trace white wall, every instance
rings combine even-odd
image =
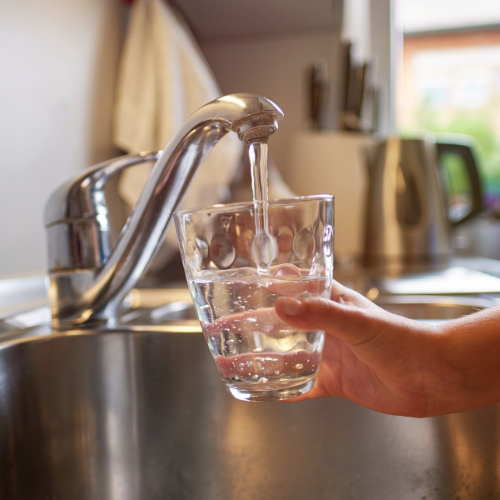
[[[116,156],[117,152],[111,145],[111,112],[122,31],[123,4],[122,0],[17,0],[0,2],[0,276],[45,270],[46,264],[46,245],[43,224],[43,209],[49,195],[61,182],[94,163]],[[280,168],[284,171],[287,146],[293,135],[303,127],[307,110],[307,94],[305,70],[318,57],[325,57],[335,80],[338,61],[339,28],[323,29],[276,35],[265,35],[205,40],[201,45],[224,93],[243,91],[259,93],[276,101],[284,109],[285,117],[279,131],[271,140],[271,151]]]
[[[283,109],[285,117],[280,125],[280,129],[270,138],[270,152],[283,173],[286,169],[287,148],[295,133],[304,127],[307,115],[307,90],[305,70],[319,57],[323,57],[327,60],[330,74],[337,84],[338,74],[340,33],[338,29],[333,29],[273,36],[237,37],[211,41],[203,41],[201,47],[224,93],[251,92],[260,94],[274,101]]]
[[[0,276],[20,273],[42,271],[46,266],[46,245],[42,219],[44,205],[51,191],[67,178],[96,162],[116,156],[116,152],[111,146],[111,112],[117,63],[121,38],[123,7],[121,0],[16,0],[0,2]]]

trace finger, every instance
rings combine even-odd
[[[364,308],[377,308],[377,306],[371,301],[365,297],[349,288],[348,288],[333,280],[331,294],[331,299],[341,304],[346,305],[351,305]]]
[[[363,362],[370,364],[381,364],[399,355],[402,351],[412,331],[416,332],[422,328],[418,323],[386,312],[378,308],[362,308],[342,305],[334,301],[317,298],[296,298],[284,297],[278,299],[275,305],[278,316],[293,327],[299,328],[303,330],[321,330],[334,335],[349,346]],[[407,351],[402,358],[407,358]]]
[[[302,329],[327,331],[334,334],[342,340],[350,344],[365,342],[378,332],[373,323],[373,318],[369,318],[364,315],[362,309],[347,306],[331,300],[316,298],[300,298],[282,297],[277,299],[275,307],[278,316],[291,325]]]

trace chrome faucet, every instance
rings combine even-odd
[[[46,206],[44,220],[47,231],[50,286],[49,291],[53,328],[61,330],[77,328],[114,328],[125,297],[138,281],[163,238],[174,211],[180,204],[193,176],[212,148],[226,133],[233,131],[246,143],[265,141],[276,131],[283,114],[280,108],[270,100],[255,94],[243,93],[223,96],[203,106],[191,116],[166,147],[164,151],[125,156],[99,164],[59,187],[51,196]],[[114,247],[110,243],[110,221],[104,191],[107,181],[115,174],[133,165],[148,161],[157,161],[139,198]]]

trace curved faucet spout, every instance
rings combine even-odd
[[[229,131],[237,133],[240,139],[248,143],[266,140],[278,127],[278,122],[283,116],[281,109],[271,101],[255,94],[244,93],[223,96],[207,104],[194,113],[169,143],[157,161],[140,197],[113,250],[106,249],[101,236],[108,226],[103,190],[110,171],[115,172],[125,166],[157,157],[153,154],[126,157],[99,165],[58,189],[48,202],[45,213],[45,224],[49,232],[50,294],[54,328],[61,329],[78,327],[112,326],[126,295],[138,281],[167,229],[173,212],[177,209],[196,171],[216,143]],[[82,249],[91,248],[92,262],[81,258]],[[91,246],[84,238],[92,239]]]

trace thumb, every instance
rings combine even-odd
[[[363,308],[340,304],[331,300],[319,298],[303,298],[279,297],[275,304],[275,308],[278,316],[291,326],[305,330],[322,330],[333,335],[350,346],[352,350],[363,361],[370,364],[376,361],[381,362],[391,359],[401,353],[408,340],[408,336],[403,333],[411,334],[416,322],[386,312],[379,308]]]

